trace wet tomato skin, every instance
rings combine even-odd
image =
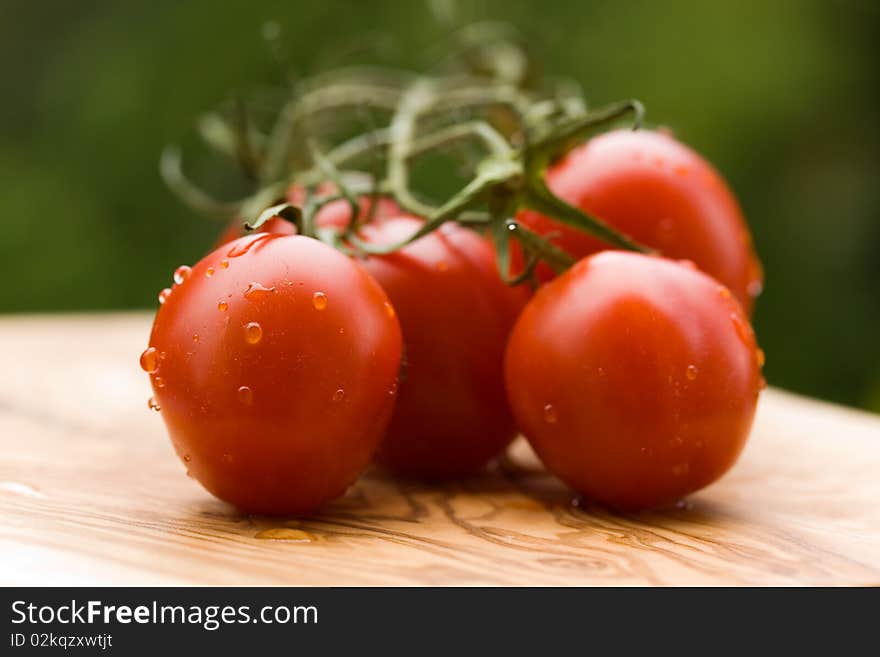
[[[763,379],[760,372],[763,359],[743,308],[720,283],[691,267],[661,258],[607,250],[584,260],[537,292],[520,317],[510,337],[506,357],[506,384],[513,411],[520,427],[548,469],[586,497],[619,509],[642,509],[674,501],[715,481],[734,464],[748,437]]]
[[[617,229],[670,258],[689,258],[701,269],[729,287],[750,313],[764,277],[745,219],[733,194],[718,172],[701,156],[668,134],[646,130],[618,130],[595,137],[552,166],[546,175],[548,186],[561,198],[605,221]],[[521,223],[542,234],[552,235],[552,241],[579,259],[609,247],[602,241],[533,211],[522,211],[516,217]],[[537,272],[543,281],[553,278],[553,272],[542,264]]]
[[[492,246],[475,232],[455,225],[447,225],[392,254],[365,258],[363,265],[387,292],[399,317],[404,338],[406,366],[393,416],[377,459],[395,472],[414,477],[437,479],[465,476],[476,472],[498,455],[517,433],[504,391],[503,358],[506,341],[515,319],[528,298],[528,289],[507,287],[499,278]],[[409,236],[422,225],[419,219],[403,216],[370,223],[361,230],[361,237],[371,243],[395,243]]]
[[[156,317],[149,343],[157,355],[158,368],[151,375],[152,389],[175,449],[193,477],[213,494],[247,512],[277,514],[309,513],[345,491],[371,459],[393,410],[401,353],[401,330],[386,295],[372,277],[348,257],[308,237],[260,234],[241,238],[210,253],[193,267],[185,281],[175,285]]]

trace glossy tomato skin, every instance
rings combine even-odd
[[[564,200],[603,220],[624,233],[670,258],[692,260],[699,268],[728,286],[749,313],[762,286],[763,275],[745,219],[733,194],[718,172],[701,156],[669,135],[661,132],[621,130],[597,136],[551,167],[547,174],[548,187]],[[553,235],[552,241],[579,259],[607,248],[606,243],[533,211],[521,211],[517,221],[542,234]],[[539,277],[545,281],[553,277],[552,270],[539,265]]]
[[[307,513],[343,493],[372,458],[392,412],[401,357],[401,330],[387,297],[375,280],[351,259],[311,238],[257,234],[239,239],[207,255],[170,294],[156,316],[150,340],[159,367],[151,374],[153,391],[176,451],[194,477],[216,496],[250,513]]]
[[[378,454],[378,460],[396,472],[413,477],[440,479],[469,475],[481,469],[511,441],[516,432],[504,390],[503,359],[506,340],[516,318],[528,298],[528,289],[507,287],[499,278],[491,244],[473,231],[454,225],[447,225],[393,254],[367,257],[362,263],[388,294],[400,320],[404,338],[405,371],[391,423]],[[398,242],[413,234],[422,224],[414,217],[396,217],[368,224],[360,234],[365,241],[382,244]]]
[[[674,501],[715,481],[733,465],[747,440],[763,380],[761,374],[762,357],[743,309],[723,285],[692,267],[654,256],[607,251],[579,261],[573,268],[538,291],[520,317],[512,333],[506,355],[506,382],[512,408],[520,427],[548,469],[589,498],[619,509],[647,508]]]

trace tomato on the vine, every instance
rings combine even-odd
[[[404,342],[405,366],[395,410],[377,459],[398,473],[427,478],[445,478],[470,474],[482,468],[510,442],[517,432],[506,399],[503,378],[503,355],[509,331],[528,297],[528,289],[507,287],[499,278],[493,250],[488,241],[469,229],[448,224],[392,254],[367,257],[361,262],[387,293],[400,319]],[[414,217],[398,216],[366,224],[361,230],[361,239],[374,244],[396,243],[413,234],[423,223]]]
[[[546,180],[550,189],[562,199],[597,217],[623,233],[671,258],[686,258],[728,287],[750,313],[764,279],[761,266],[755,254],[747,225],[736,199],[718,172],[701,156],[669,135],[648,130],[630,131],[619,130],[599,135],[572,151],[547,171]],[[534,211],[525,210],[518,213],[517,221],[543,235],[578,259],[608,248],[602,241]],[[551,279],[554,273],[547,267],[540,264],[537,275],[544,281]]]
[[[152,405],[160,410],[176,450],[193,476],[212,493],[246,511],[264,513],[307,513],[343,493],[370,461],[384,433],[393,408],[401,357],[401,330],[386,293],[355,261],[312,238],[261,233],[238,239],[210,253],[195,266],[180,268],[175,274],[175,284],[157,313],[149,344],[141,359],[142,368],[150,373],[154,397]]]
[[[745,312],[727,288],[692,266],[654,256],[608,251],[586,258],[538,291],[513,328],[506,355],[506,382],[511,406],[519,425],[548,469],[585,496],[616,508],[629,509],[650,507],[676,500],[713,482],[734,464],[747,439],[761,386],[763,358]]]

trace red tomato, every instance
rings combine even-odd
[[[695,268],[657,257],[608,250],[584,260],[538,291],[521,315],[511,335],[506,356],[506,384],[514,416],[547,468],[585,496],[616,508],[628,509],[650,507],[675,500],[715,481],[734,464],[747,439],[763,380],[760,371],[764,359],[743,309],[727,289]]]
[[[610,132],[594,138],[551,167],[547,174],[548,187],[562,199],[603,220],[624,233],[672,258],[686,258],[730,288],[749,313],[761,289],[763,276],[745,220],[735,198],[719,174],[699,155],[667,134],[643,130]],[[541,234],[554,235],[550,240],[578,258],[609,248],[602,241],[533,211],[522,211],[517,216],[518,221]],[[554,275],[547,266],[538,266],[540,280],[549,280]]]
[[[527,289],[510,289],[499,278],[491,245],[474,231],[454,225],[447,225],[393,254],[367,257],[362,263],[386,291],[399,317],[404,337],[405,367],[396,406],[385,440],[379,450],[378,461],[405,475],[432,478],[445,478],[470,474],[482,468],[510,442],[517,432],[506,399],[503,378],[503,357],[507,336],[528,295]],[[361,230],[361,237],[371,243],[384,244],[402,241],[420,227],[421,221],[412,217],[399,217],[369,224]]]
[[[312,238],[259,234],[245,237],[212,252],[192,268],[181,268],[175,275],[176,284],[157,313],[148,348],[140,362],[151,375],[154,397],[176,450],[192,474],[208,491],[250,513],[307,513],[345,492],[373,456],[392,412],[401,355],[400,327],[388,299],[376,281],[351,259]]]

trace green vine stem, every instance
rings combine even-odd
[[[582,142],[617,121],[631,115],[633,128],[640,126],[645,109],[638,101],[628,100],[588,112],[579,87],[571,81],[557,80],[541,88],[531,86],[531,65],[512,33],[486,25],[460,32],[458,57],[466,72],[430,77],[381,68],[342,68],[301,81],[278,114],[269,135],[264,135],[252,124],[243,101],[235,101],[230,112],[209,114],[200,121],[200,133],[212,146],[238,162],[246,178],[257,186],[250,197],[230,202],[216,201],[183,175],[180,150],[168,147],[161,158],[160,170],[167,184],[193,209],[219,217],[240,216],[253,231],[277,214],[294,222],[302,234],[320,238],[349,253],[386,254],[400,249],[450,221],[487,231],[495,242],[502,277],[513,284],[532,277],[537,261],[545,261],[558,272],[570,266],[572,258],[545,238],[510,219],[523,207],[541,212],[618,248],[647,251],[646,247],[556,196],[544,182],[548,166]],[[411,185],[410,170],[414,159],[459,142],[477,142],[485,156],[473,169],[473,177],[455,195],[436,206],[419,197]],[[366,195],[391,195],[403,210],[426,219],[420,229],[396,244],[370,244],[358,238],[361,199]],[[361,124],[373,120],[367,110],[388,114],[388,127],[375,126],[325,150],[317,145],[328,138],[327,126]],[[313,222],[318,211],[329,202],[344,199],[351,211],[345,232],[323,230]],[[510,239],[519,241],[526,259],[524,271],[510,278]],[[301,207],[282,202],[292,184],[302,185],[308,193]],[[348,168],[369,156],[386,170],[371,175]],[[333,182],[333,193],[317,193],[318,186],[325,181]]]

